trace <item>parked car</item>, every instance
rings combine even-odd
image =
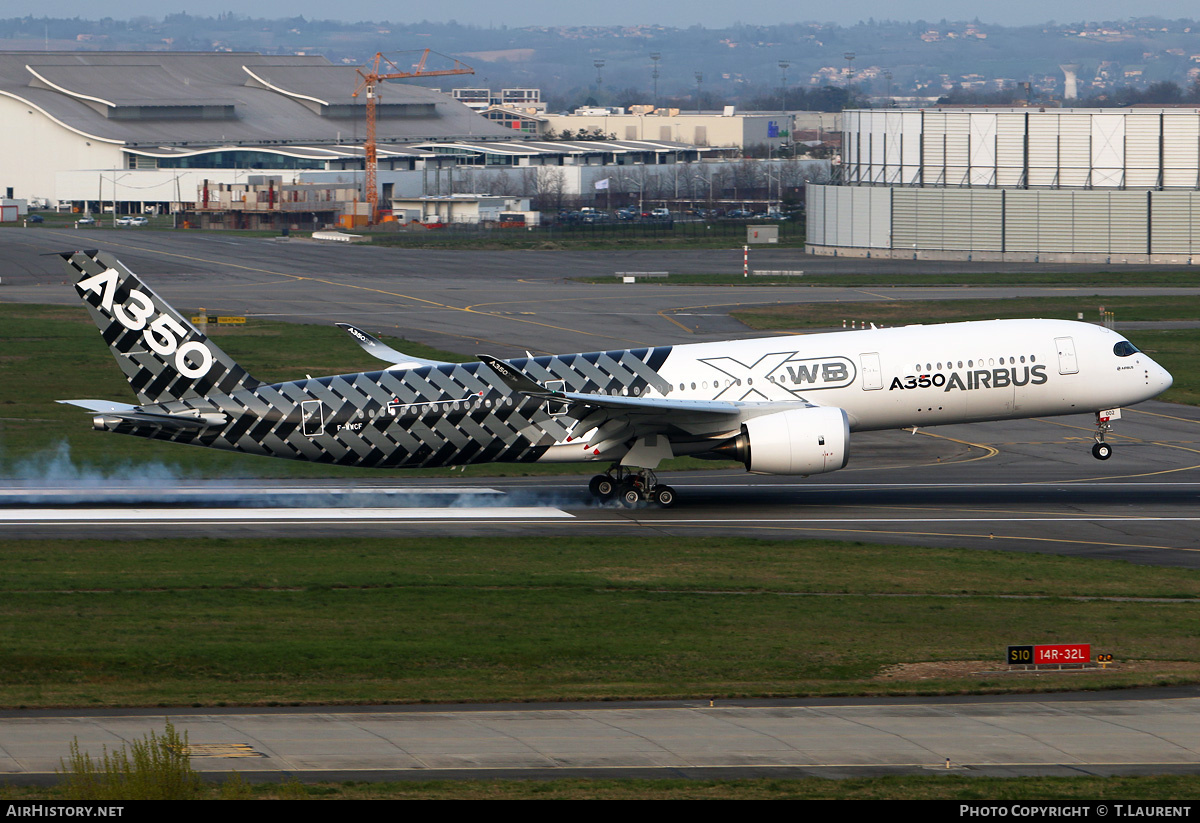
[[[135,216],[130,218],[127,225],[134,226],[144,226],[148,225],[148,218],[141,216]]]
[[[135,219],[131,216],[120,216],[115,221],[115,225],[120,226],[127,226],[132,225],[132,221]]]
[[[37,224],[44,223],[44,218],[39,214],[30,214],[25,218],[28,223]]]
[[[94,217],[88,216],[84,216],[77,219],[76,222],[77,225],[95,225],[96,221]]]

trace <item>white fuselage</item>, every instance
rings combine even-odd
[[[1033,319],[988,321],[878,329],[675,346],[659,374],[672,385],[668,398],[740,401],[769,407],[777,403],[802,402],[845,409],[852,429],[857,431],[1091,412],[1133,404],[1154,397],[1171,385],[1171,374],[1138,350],[1121,357],[1113,348],[1125,339],[1109,329],[1081,322]]]

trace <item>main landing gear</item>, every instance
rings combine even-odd
[[[653,502],[664,508],[668,508],[674,505],[677,499],[675,490],[670,486],[659,484],[653,471],[646,469],[633,470],[616,464],[604,474],[593,477],[589,484],[589,492],[603,503],[616,498],[625,508],[633,508],[643,502]]]
[[[1097,432],[1095,436],[1096,441],[1092,448],[1092,456],[1099,460],[1107,460],[1112,456],[1113,447],[1105,441],[1105,437],[1112,429],[1111,420],[1119,417],[1119,413],[1114,416],[1111,411],[1097,412]]]

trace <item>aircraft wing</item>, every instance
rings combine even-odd
[[[511,365],[493,356],[480,354],[479,359],[495,372],[507,386],[520,393],[553,401],[560,401],[570,406],[583,406],[585,411],[592,409],[608,409],[618,412],[635,413],[684,412],[719,415],[737,415],[740,411],[739,404],[726,401],[684,400],[662,398],[634,397],[557,391],[542,385]]]
[[[222,412],[204,412],[192,410],[176,414],[168,414],[146,411],[136,406],[112,401],[85,399],[83,400],[61,400],[57,402],[82,408],[108,418],[112,418],[139,425],[155,425],[170,429],[189,430],[197,430],[216,425],[224,425],[229,418]]]
[[[550,399],[560,398],[571,404],[597,409],[607,409],[614,412],[631,414],[684,413],[694,413],[716,415],[738,415],[741,411],[740,404],[724,401],[684,400],[661,398],[647,398],[602,395],[570,392],[560,392]]]
[[[391,368],[404,369],[428,366],[445,365],[447,361],[430,360],[411,356],[389,347],[377,338],[361,329],[349,323],[337,323],[336,325],[348,333],[367,352],[378,359],[391,364]]]
[[[582,447],[585,459],[612,457],[617,459],[637,461],[636,465],[654,468],[663,459],[673,456],[669,440],[661,436],[729,436],[735,433],[745,404],[715,400],[693,400],[584,393],[555,390],[541,384],[510,364],[496,357],[480,354],[479,358],[513,391],[554,404],[562,404],[564,414],[575,421],[568,429],[567,442],[552,448],[571,451]]]

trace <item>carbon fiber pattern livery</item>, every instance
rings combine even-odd
[[[259,384],[230,358],[209,341],[187,320],[147,287],[116,258],[104,252],[82,251],[62,255],[69,271],[76,280],[76,287],[115,358],[142,403],[157,403],[216,394],[227,396],[238,389],[255,387]],[[172,356],[155,350],[147,344],[145,324],[122,322],[115,313],[119,308],[139,304],[131,297],[136,290],[149,299],[156,316],[171,318],[183,332],[176,344],[182,345],[192,341],[202,344],[213,356],[212,365],[200,376],[190,377],[180,372]]]
[[[268,385],[254,379],[115,259],[105,253],[79,252],[62,255],[77,280],[76,287],[142,403],[134,414],[96,417],[97,427],[126,434],[256,454],[343,465],[382,468],[450,466],[489,462],[534,462],[553,444],[564,442],[576,420],[548,401],[511,391],[484,363],[450,364],[332,376]],[[516,359],[509,363],[533,379],[569,392],[640,397],[651,387],[663,394],[670,388],[658,372],[672,351],[668,347]],[[185,426],[163,425],[162,418],[210,422]]]

